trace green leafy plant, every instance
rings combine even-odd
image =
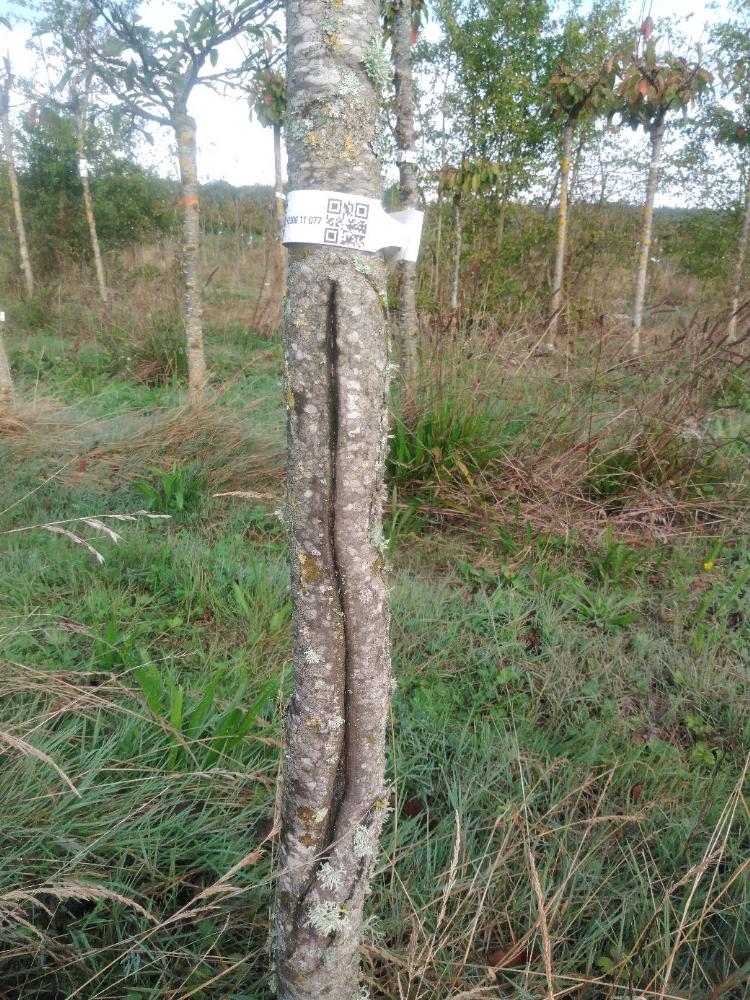
[[[195,513],[200,507],[204,490],[204,482],[197,470],[191,466],[181,466],[175,461],[168,470],[152,467],[148,470],[152,477],[151,481],[141,481],[134,484],[134,488],[144,497],[154,511],[176,515]]]

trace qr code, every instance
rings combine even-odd
[[[327,205],[324,239],[325,244],[357,249],[364,248],[367,234],[369,213],[370,207],[368,203],[344,200],[339,198],[329,198]]]

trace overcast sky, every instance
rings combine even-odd
[[[201,180],[225,179],[235,184],[273,183],[273,156],[271,131],[249,121],[247,103],[242,99],[220,96],[205,88],[198,88],[194,93],[191,110],[198,123],[199,168]],[[676,16],[684,20],[684,30],[695,43],[704,38],[706,25],[725,16],[727,11],[727,0],[635,0],[631,8],[634,25],[648,13],[658,22],[660,18]],[[9,50],[17,73],[31,75],[40,71],[34,55],[27,47],[28,32],[0,30],[0,47],[2,51]],[[145,154],[161,172],[174,174],[175,169],[170,138],[165,131],[158,139],[153,150]],[[168,28],[169,4],[151,0],[143,6],[149,22],[160,28]],[[0,14],[9,12],[8,0],[0,0]],[[436,29],[428,25],[428,37]]]

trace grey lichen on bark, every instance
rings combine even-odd
[[[400,200],[403,208],[418,208],[417,165],[413,162],[415,139],[415,128],[414,95],[411,52],[412,32],[412,0],[393,0],[392,54],[394,69],[395,91],[396,137],[399,150],[408,154],[399,164],[400,180]],[[416,263],[409,261],[400,261],[398,265],[399,291],[399,306],[397,314],[402,385],[407,388],[412,384],[418,367],[418,319],[416,301]]]
[[[197,167],[196,124],[185,108],[176,110],[173,119],[173,126],[176,138],[180,177],[180,204],[182,211],[182,251],[181,258],[184,280],[184,316],[188,378],[188,401],[190,406],[200,406],[204,403],[208,376],[203,345],[199,193]]]
[[[357,991],[364,900],[385,811],[385,727],[390,695],[389,616],[382,546],[383,475],[387,433],[388,345],[384,307],[385,270],[382,256],[318,245],[289,248],[285,354],[289,460],[287,503],[294,612],[294,685],[286,723],[282,826],[274,933],[275,976],[281,1000],[351,1000]],[[365,53],[380,31],[378,0],[289,0],[287,11],[289,100],[287,137],[290,188],[332,190],[381,199],[381,170],[372,149],[379,99],[365,69]]]
[[[649,264],[651,253],[655,197],[658,185],[662,149],[666,123],[666,112],[664,109],[654,120],[649,129],[651,148],[651,154],[644,209],[642,232],[639,252],[632,329],[629,347],[631,356],[636,359],[641,353],[641,339]]]

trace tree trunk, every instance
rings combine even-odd
[[[560,186],[558,224],[554,275],[551,305],[551,318],[548,328],[547,349],[552,352],[556,351],[558,337],[563,327],[562,316],[565,260],[567,245],[568,223],[569,185],[573,131],[573,125],[568,122],[563,131],[560,170]]]
[[[285,218],[285,199],[283,181],[281,144],[281,126],[274,124],[273,129],[274,151],[274,175],[275,181],[274,202],[275,220],[277,235],[277,255],[280,285],[278,289],[279,300],[283,300],[286,293],[286,283],[287,257],[286,250],[283,244],[283,234]]]
[[[274,157],[274,167],[275,189],[274,193],[275,219],[278,237],[281,242],[283,237],[284,219],[285,215],[282,164],[281,139],[281,126],[276,124],[273,127]]]
[[[743,223],[738,247],[731,312],[727,333],[727,341],[731,344],[737,342],[738,315],[741,306],[742,292],[748,247],[750,243],[750,170],[748,176]]]
[[[201,406],[205,401],[206,386],[208,377],[203,345],[199,202],[197,168],[196,133],[195,120],[185,112],[176,114],[173,122],[177,143],[181,188],[180,204],[183,217],[182,262],[184,281],[184,316],[188,377],[188,401],[190,406]]]
[[[81,99],[76,118],[76,144],[79,161],[79,169],[83,192],[84,208],[89,230],[100,297],[102,302],[106,305],[108,298],[107,287],[94,214],[89,182],[85,145],[85,131],[87,102],[85,94]]]
[[[13,382],[6,350],[3,331],[4,322],[0,318],[0,414],[5,413],[13,407],[15,399]]]
[[[460,194],[456,193],[454,197],[455,227],[455,238],[453,268],[450,305],[451,311],[451,331],[454,336],[458,333],[458,317],[460,282],[460,264],[462,249],[462,222],[460,198]]]
[[[289,456],[287,498],[294,613],[294,687],[287,718],[282,801],[282,828],[276,901],[274,953],[279,1000],[351,1000],[357,993],[363,906],[387,802],[384,785],[386,721],[390,695],[389,618],[384,570],[381,509],[387,436],[388,342],[385,318],[385,270],[382,257],[331,246],[290,247],[286,323],[286,386]],[[364,70],[365,53],[379,33],[379,4],[371,0],[349,0],[341,15],[321,0],[289,0],[287,7],[289,114],[288,144],[290,188],[343,191],[367,197],[382,198],[381,171],[371,147],[377,122],[378,98]],[[330,45],[332,9],[339,45]]]
[[[395,86],[396,138],[399,151],[400,191],[401,208],[416,209],[418,200],[416,154],[414,147],[414,100],[411,49],[412,23],[412,0],[394,0],[392,50]],[[397,316],[400,350],[401,382],[405,389],[413,385],[418,366],[418,322],[416,300],[416,263],[409,261],[399,261],[398,266],[399,292],[399,307]]]
[[[5,61],[5,80],[3,90],[0,96],[0,124],[5,151],[9,180],[9,184],[15,219],[22,268],[24,275],[27,297],[32,298],[34,290],[34,282],[23,217],[20,195],[15,167],[13,149],[13,139],[9,113],[12,78],[10,63],[6,56]]]
[[[658,184],[661,154],[665,125],[665,121],[663,117],[653,125],[651,132],[651,158],[644,210],[642,234],[639,255],[632,329],[630,341],[630,355],[637,358],[641,352],[641,334],[651,248],[655,197]]]

